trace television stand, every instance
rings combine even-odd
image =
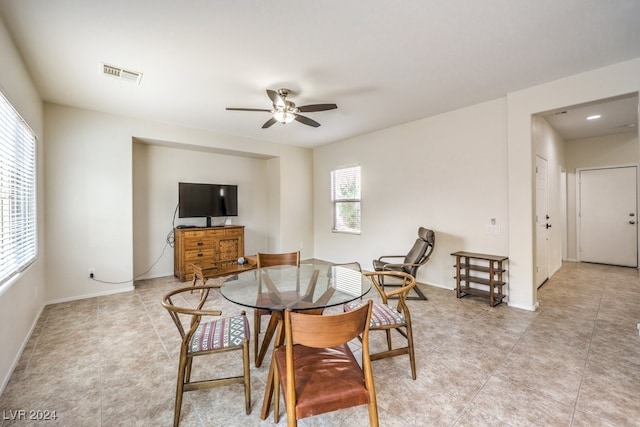
[[[214,262],[219,269],[238,267],[237,260],[244,255],[244,226],[231,225],[227,226],[200,228],[183,228],[174,230],[175,241],[174,248],[174,274],[182,282],[193,280],[193,263],[205,264]]]

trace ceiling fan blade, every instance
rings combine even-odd
[[[271,100],[273,104],[279,106],[284,107],[285,103],[281,96],[275,91],[268,89],[266,91],[268,96]]]
[[[307,105],[298,107],[299,112],[309,112],[324,111],[328,110],[337,109],[337,105],[335,104],[315,104],[311,105]]]
[[[271,112],[271,110],[269,109],[265,109],[247,108],[231,108],[229,107],[225,109],[227,110],[234,111],[252,111],[267,112]]]
[[[295,120],[304,124],[314,127],[319,127],[320,125],[321,124],[307,117],[300,115],[296,114]]]
[[[272,118],[268,120],[268,121],[263,124],[262,128],[265,129],[270,127],[278,121],[276,119],[272,117]]]

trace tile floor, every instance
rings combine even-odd
[[[586,264],[568,263],[539,290],[540,309],[535,313],[511,308],[503,304],[491,309],[485,301],[468,297],[458,300],[453,291],[422,285],[429,301],[410,301],[417,350],[418,380],[411,381],[407,356],[373,362],[381,426],[640,426],[640,340],[636,326],[640,321],[640,280],[638,270]],[[0,400],[0,425],[125,426],[171,426],[179,338],[174,326],[159,302],[165,292],[180,285],[173,277],[138,282],[133,292],[47,306]],[[265,380],[269,364],[267,359],[261,368],[252,367],[252,414],[244,414],[242,385],[186,393],[181,426],[273,426],[272,415],[265,421],[259,419]],[[368,426],[366,406],[300,420],[300,426]],[[240,359],[232,355],[204,357],[207,363],[194,364],[194,376],[201,372],[241,371]],[[56,421],[40,422],[6,419],[20,410],[56,411]],[[241,310],[214,292],[210,301],[228,316]],[[280,425],[287,425],[283,405]],[[372,346],[382,345],[377,338]]]

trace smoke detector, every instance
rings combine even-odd
[[[125,81],[133,83],[139,84],[142,77],[142,73],[134,71],[124,69],[120,67],[115,66],[103,63],[103,74],[107,76],[119,79]]]

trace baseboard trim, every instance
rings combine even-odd
[[[538,307],[538,303],[537,303],[534,305],[526,305],[516,304],[508,302],[507,305],[510,307],[514,308],[521,309],[534,312],[537,311]]]
[[[106,291],[94,293],[68,297],[52,300],[46,302],[45,305],[57,304],[58,303],[67,302],[85,299],[121,293],[133,291],[136,288],[132,285],[126,287],[113,290]]]

